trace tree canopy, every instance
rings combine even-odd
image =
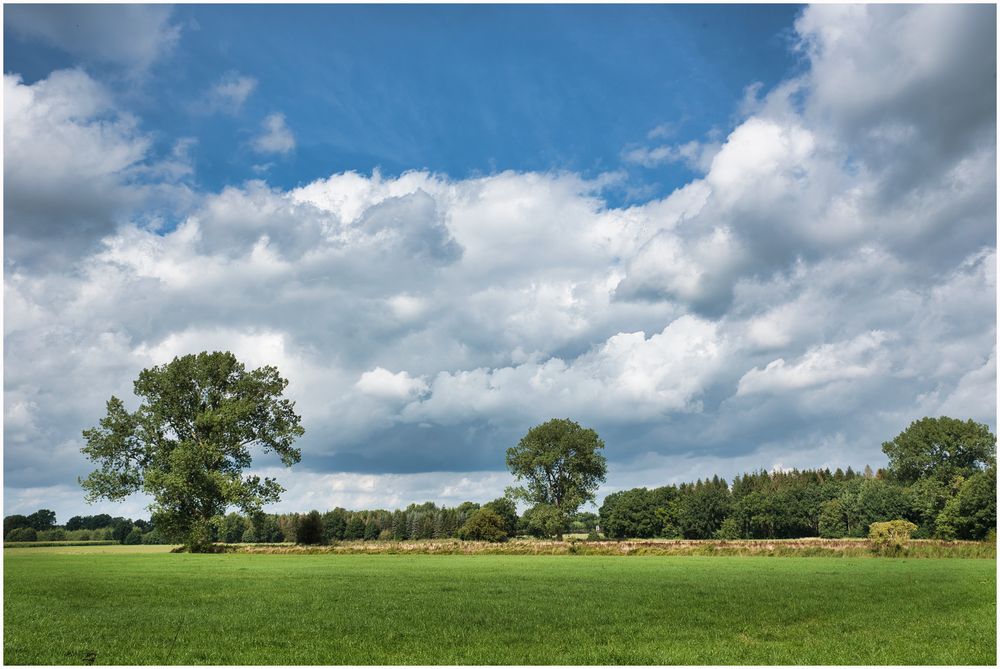
[[[201,550],[210,539],[210,519],[234,505],[249,514],[259,512],[264,504],[275,502],[284,490],[274,479],[242,474],[250,466],[252,445],[277,454],[286,467],[300,461],[300,451],[291,444],[304,433],[291,401],[282,397],[287,384],[275,367],[267,366],[249,371],[228,351],[175,357],[170,363],[141,371],[133,387],[141,402],[137,410],[129,413],[121,399],[112,396],[99,426],[82,432],[87,444],[81,451],[100,467],[80,482],[90,502],[103,498],[116,501],[141,490],[155,499],[150,507],[156,527],[164,536],[182,542],[194,550]]]
[[[506,461],[508,468],[523,485],[510,488],[510,495],[536,505],[550,506],[558,516],[560,523],[556,533],[560,537],[570,515],[584,503],[594,501],[598,486],[605,481],[607,469],[606,460],[602,453],[604,444],[595,431],[568,419],[554,419],[530,429],[517,445],[507,450]]]
[[[996,438],[990,431],[987,425],[977,423],[970,419],[966,421],[943,416],[938,418],[925,417],[915,421],[892,440],[882,444],[882,449],[889,460],[888,474],[894,479],[904,484],[911,484],[920,479],[931,477],[948,484],[957,476],[968,477],[977,472],[985,469],[996,462]]]

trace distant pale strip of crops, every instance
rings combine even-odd
[[[119,545],[119,541],[107,540],[99,540],[97,541],[47,541],[25,542],[4,542],[3,546],[5,549],[16,548],[60,547],[98,546],[107,545]]]
[[[581,541],[513,540],[502,543],[475,542],[449,539],[405,541],[347,541],[326,545],[307,546],[287,544],[220,544],[215,547],[220,552],[285,554],[414,554],[559,555],[563,554],[580,555],[758,556],[831,557],[873,557],[878,555],[866,539],[809,539],[742,540],[661,540]],[[988,542],[925,540],[913,540],[896,556],[912,558],[941,558],[948,557],[996,559],[996,544]]]

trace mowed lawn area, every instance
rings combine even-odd
[[[968,664],[993,665],[996,659],[996,560],[754,557],[639,557],[559,556],[169,554],[161,547],[84,547],[4,550],[4,659],[7,664]]]

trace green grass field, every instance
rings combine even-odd
[[[996,659],[996,560],[706,557],[169,554],[155,547],[76,547],[4,551],[4,659],[7,664],[913,664],[994,664]]]

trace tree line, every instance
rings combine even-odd
[[[575,487],[542,469],[535,479],[539,490],[511,489],[509,494],[486,503],[465,502],[452,508],[429,502],[395,510],[316,510],[303,514],[230,513],[213,515],[206,524],[207,540],[234,543],[294,542],[312,544],[357,540],[406,540],[458,538],[498,541],[515,536],[553,537],[571,531],[610,538],[763,539],[813,537],[838,538],[867,536],[873,523],[901,520],[915,525],[914,538],[983,540],[996,533],[996,473],[995,438],[985,425],[943,417],[920,419],[882,447],[889,460],[888,467],[875,471],[866,466],[862,472],[822,469],[752,472],[735,477],[731,485],[717,476],[689,483],[618,491],[605,496],[597,514],[577,511],[593,481]],[[169,539],[153,522],[115,518],[106,514],[72,517],[63,528],[55,527],[55,513],[42,509],[28,516],[9,516],[3,520],[6,540],[62,540],[105,539],[129,543],[163,543]],[[591,471],[599,441],[594,433],[570,421],[552,421],[532,430],[519,445],[508,452],[508,460],[543,458],[554,470],[573,470],[576,457],[558,457],[560,439],[572,444],[573,453],[585,452]],[[537,503],[518,515],[513,498],[518,494]],[[548,494],[546,485],[562,491],[562,507]],[[534,460],[524,471],[533,472]]]
[[[66,541],[71,542],[112,541],[124,544],[157,543],[169,543],[155,531],[152,522],[141,519],[135,520],[103,514],[84,516],[73,516],[63,525],[56,525],[56,513],[47,509],[41,509],[29,515],[14,514],[3,518],[3,531],[4,541],[13,542],[31,542],[35,541],[54,542]]]
[[[639,488],[608,494],[600,509],[601,528],[608,537],[659,537],[701,539],[759,539],[817,537],[834,538],[867,537],[871,523],[905,519],[917,526],[913,537],[980,540],[996,533],[996,476],[995,437],[985,425],[943,417],[920,419],[883,447],[890,465],[874,472],[868,467],[862,472],[821,469],[747,473],[734,479],[731,487],[719,478],[651,489]]]
[[[270,541],[278,538],[307,542],[353,539],[461,537],[500,540],[518,532],[560,538],[577,521],[580,506],[595,502],[597,488],[606,480],[607,466],[603,442],[594,431],[568,419],[553,419],[531,428],[506,454],[506,464],[516,480],[503,497],[476,509],[463,505],[453,509],[412,505],[405,510],[333,511],[286,516],[262,513],[265,505],[278,501],[283,489],[275,479],[248,475],[252,445],[276,454],[287,467],[299,461],[302,453],[292,444],[305,433],[292,402],[282,396],[288,382],[270,365],[250,371],[228,351],[176,357],[168,364],[143,370],[133,385],[141,404],[131,413],[117,397],[109,398],[106,415],[92,428],[83,431],[83,453],[99,467],[80,482],[88,500],[120,500],[140,490],[153,498],[150,532],[199,552],[221,537]],[[607,536],[714,538],[825,536],[863,536],[872,522],[911,519],[923,536],[982,538],[995,524],[995,437],[985,425],[943,417],[921,419],[882,447],[890,462],[887,470],[856,475],[822,470],[743,474],[730,485],[719,477],[657,488],[625,490],[608,496],[600,507],[599,523]],[[522,516],[504,511],[517,500],[529,506]]]
[[[395,510],[349,510],[339,507],[326,512],[242,514],[235,512],[213,517],[209,524],[210,541],[229,543],[281,543],[326,544],[338,541],[446,539],[464,537],[472,539],[494,540],[522,535],[543,537],[546,529],[531,522],[531,514],[518,515],[515,504],[505,496],[483,504],[467,501],[454,507],[440,506],[430,501]],[[62,526],[56,524],[55,512],[43,509],[30,516],[18,515],[7,516],[4,520],[4,541],[115,541],[125,544],[158,544],[173,543],[161,534],[152,521],[115,517],[105,514],[72,517]],[[572,515],[566,530],[581,533],[595,532],[599,521],[596,513],[578,512]],[[470,520],[489,516],[486,512],[496,515],[502,521],[497,532],[469,527],[463,532]],[[43,512],[51,521],[44,526],[33,527],[24,520]]]

